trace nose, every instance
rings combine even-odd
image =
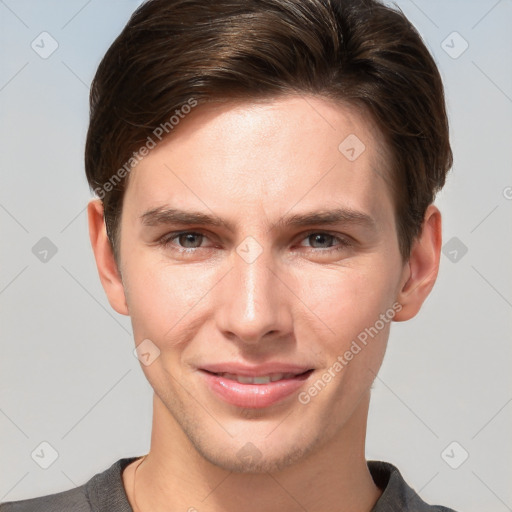
[[[242,343],[253,345],[258,344],[263,341],[274,340],[290,335],[293,326],[290,305],[293,295],[283,283],[279,270],[279,266],[273,259],[270,251],[264,249],[253,261],[244,257],[243,253],[232,252],[232,268],[222,281],[220,305],[216,310],[217,325],[220,330],[228,339],[237,340]]]

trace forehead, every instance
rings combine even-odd
[[[255,214],[273,211],[279,215],[296,205],[305,208],[327,203],[360,210],[365,207],[369,214],[379,215],[379,210],[391,204],[387,160],[381,136],[368,116],[354,108],[319,97],[294,95],[267,100],[208,103],[197,107],[181,119],[170,135],[160,143],[132,170],[125,196],[125,201],[140,213],[148,208],[171,203],[175,207],[193,206],[214,211],[233,210]]]

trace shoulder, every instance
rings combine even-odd
[[[393,512],[397,510],[404,512],[408,511],[413,512],[457,512],[452,509],[442,506],[429,504],[422,500],[416,491],[406,483],[397,467],[387,462],[379,461],[367,461],[368,467],[375,483],[383,492],[371,512]]]
[[[132,512],[122,482],[122,471],[130,462],[135,461],[137,457],[119,459],[106,470],[93,476],[88,482],[76,488],[52,494],[34,498],[0,503],[0,512],[111,512]]]
[[[0,512],[59,512],[63,511],[90,512],[93,510],[88,501],[85,488],[86,484],[76,488],[61,492],[40,497],[16,501],[6,502],[0,504]]]

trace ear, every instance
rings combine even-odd
[[[402,309],[395,315],[394,320],[399,321],[409,320],[417,314],[433,287],[438,274],[442,241],[441,214],[436,206],[430,205],[426,210],[421,232],[413,244],[409,260],[404,266],[404,271],[401,286],[397,300],[402,305]]]
[[[123,315],[128,315],[128,309],[125,297],[124,288],[119,270],[115,261],[111,244],[107,236],[104,216],[103,203],[99,198],[89,201],[88,211],[89,235],[100,279],[110,304],[114,310]]]

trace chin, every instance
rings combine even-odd
[[[248,442],[245,446],[231,454],[221,453],[208,453],[200,452],[202,456],[212,464],[225,470],[235,473],[246,474],[250,473],[254,474],[273,473],[280,471],[294,464],[299,460],[304,457],[304,449],[301,447],[286,453],[279,453],[269,454],[261,451],[255,447],[252,443]]]
[[[215,466],[234,473],[251,473],[255,474],[274,473],[285,469],[290,466],[298,463],[301,459],[305,459],[313,450],[319,442],[310,442],[306,444],[296,445],[285,444],[276,437],[274,444],[264,440],[251,442],[254,437],[249,435],[244,441],[243,437],[226,439],[224,444],[218,440],[202,437],[199,441],[188,436],[196,450],[202,457]],[[298,441],[306,442],[302,436],[298,436]],[[290,443],[288,434],[285,438]]]

